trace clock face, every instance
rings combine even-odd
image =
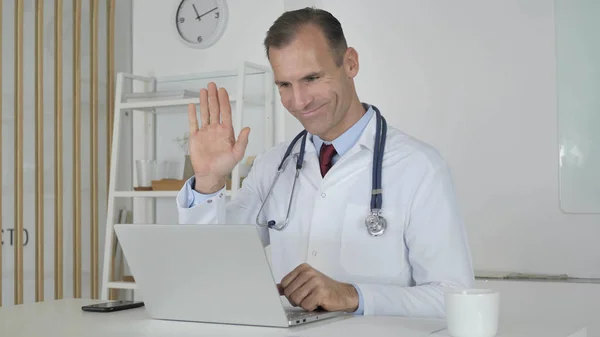
[[[228,14],[228,9],[225,0],[182,0],[176,9],[175,20],[175,25],[179,36],[186,45],[196,48],[206,48],[211,46],[217,42],[224,32],[227,24]]]

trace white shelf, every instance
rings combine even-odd
[[[119,175],[127,173],[132,179],[135,172],[123,172],[117,169],[117,162],[121,160],[120,151],[123,127],[122,120],[128,111],[134,110],[144,112],[134,114],[133,123],[132,144],[127,144],[134,155],[126,159],[133,165],[134,160],[153,156],[157,141],[155,125],[158,113],[187,113],[187,105],[200,105],[199,91],[194,88],[200,84],[190,82],[219,77],[232,77],[234,81],[229,99],[232,106],[232,121],[235,129],[241,130],[243,126],[244,116],[248,108],[253,108],[253,118],[261,118],[265,124],[264,143],[267,148],[276,144],[274,137],[275,132],[274,99],[275,89],[272,79],[272,73],[269,67],[243,61],[236,69],[195,74],[183,74],[165,77],[144,76],[121,72],[117,74],[115,86],[115,117],[113,121],[109,194],[106,221],[104,248],[104,259],[102,269],[102,281],[101,298],[108,301],[109,289],[124,289],[133,291],[137,289],[136,282],[118,281],[110,281],[111,262],[115,256],[113,244],[115,243],[114,229],[115,221],[130,222],[123,220],[120,211],[117,215],[117,207],[121,207],[115,198],[133,198],[133,207],[131,223],[153,223],[158,200],[150,198],[176,198],[180,190],[156,191],[135,191],[132,186],[122,186],[120,191],[116,182]],[[238,166],[232,171],[231,188],[223,193],[228,198],[233,198],[238,192],[242,178]],[[252,84],[252,89],[263,87],[262,91],[248,92],[247,75],[265,75],[255,78],[259,84]],[[277,118],[280,123],[285,119]],[[163,87],[166,90],[156,90]],[[129,88],[129,83],[134,84]]]
[[[172,191],[115,191],[114,194],[115,197],[159,197],[157,198],[166,197],[176,197],[179,191],[180,190],[176,190]]]
[[[114,194],[115,197],[154,197],[159,198],[176,197],[180,190],[176,190],[174,191],[115,191]],[[231,191],[226,189],[225,195],[230,197]]]
[[[186,106],[190,104],[200,105],[199,98],[176,98],[151,101],[153,100],[144,101],[126,102],[120,104],[120,110],[150,110],[158,108],[174,107],[181,106]],[[252,105],[260,106],[265,104],[264,98],[256,97],[247,97],[243,102]],[[239,100],[235,97],[230,97],[230,103],[235,103]]]
[[[137,286],[135,282],[126,282],[120,281],[122,282],[108,282],[107,284],[108,288],[115,289],[125,289],[134,290],[138,287]]]
[[[168,100],[175,99],[196,98],[198,97],[198,93],[187,90],[177,90],[173,91],[161,91],[139,92],[123,93],[123,99],[122,103],[126,103],[147,101]]]
[[[212,71],[199,73],[190,73],[166,76],[161,76],[157,77],[157,81],[164,83],[175,82],[179,83],[187,81],[194,81],[210,79],[214,79],[230,77],[236,77],[240,75],[239,69],[231,69],[227,70]],[[263,75],[270,72],[269,68],[264,66],[246,62],[246,66],[250,66],[253,70],[246,70],[244,73],[245,76],[258,75]],[[139,76],[125,76],[130,78]]]

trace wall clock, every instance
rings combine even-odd
[[[204,49],[214,45],[222,36],[226,30],[229,14],[226,0],[181,0],[176,8],[174,18],[174,26],[179,39],[186,45],[193,48]]]

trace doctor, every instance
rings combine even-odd
[[[212,83],[200,91],[200,124],[194,104],[189,106],[190,153],[195,175],[187,181],[177,197],[180,223],[258,223],[264,245],[271,245],[273,276],[280,281],[280,290],[292,304],[307,309],[343,310],[363,315],[397,315],[419,317],[444,317],[443,291],[451,287],[470,287],[473,280],[470,252],[448,167],[434,148],[386,124],[375,105],[360,102],[353,80],[359,69],[358,51],[347,46],[340,22],[326,11],[307,8],[284,13],[270,28],[264,42],[283,105],[307,129],[290,148],[290,141],[277,146],[257,157],[236,198],[227,203],[224,194],[225,182],[234,167],[244,156],[250,130],[244,127],[235,138],[228,92]],[[397,112],[387,111],[388,117]]]

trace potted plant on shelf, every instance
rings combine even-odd
[[[194,175],[193,167],[191,161],[189,153],[189,132],[187,132],[181,137],[175,137],[175,141],[184,153],[185,158],[183,172],[183,179],[184,181],[190,178]]]

